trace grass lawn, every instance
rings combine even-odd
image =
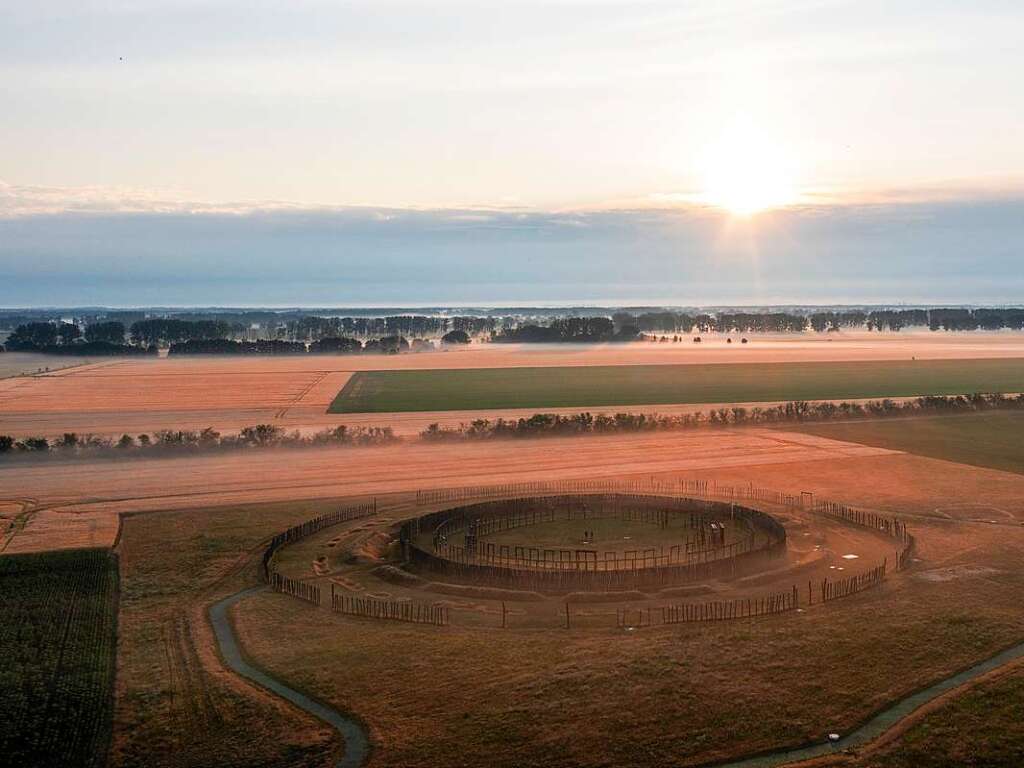
[[[1024,391],[1024,359],[980,359],[976,360],[949,360],[675,365],[646,365],[367,371],[355,373],[329,407],[331,413],[431,411],[513,408],[586,407],[702,403],[766,402],[774,401],[872,398]]]
[[[788,428],[794,430],[840,440],[893,449],[961,463],[998,469],[1024,474],[1024,412],[992,412],[988,413],[884,420],[878,419],[853,422],[812,424]]]

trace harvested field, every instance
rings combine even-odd
[[[955,462],[994,468],[1024,474],[1024,414],[1011,412],[988,413],[906,419],[803,425],[795,428],[800,431],[831,438],[909,452]]]
[[[434,420],[449,425],[482,417],[531,415],[532,410],[508,408],[501,411],[449,410],[387,415],[328,414],[326,409],[354,371],[397,370],[602,366],[726,363],[751,363],[933,359],[1024,358],[1024,333],[913,333],[885,334],[849,333],[823,335],[753,336],[749,345],[725,344],[724,339],[707,336],[703,344],[527,345],[475,344],[466,349],[432,353],[383,356],[222,357],[114,359],[48,375],[0,381],[0,432],[19,436],[58,435],[67,432],[115,436],[165,429],[200,429],[210,426],[225,432],[262,422],[307,431],[340,424],[393,426],[401,434],[417,433]],[[695,410],[693,405],[658,407],[664,413]]]
[[[0,483],[8,497],[32,496],[34,513],[6,545],[11,552],[79,545],[83,539],[111,543],[116,533],[116,514],[123,512],[307,498],[327,498],[358,494],[378,494],[422,488],[527,480],[609,476],[797,462],[846,461],[865,456],[890,455],[887,450],[842,443],[810,435],[751,429],[680,433],[656,433],[616,436],[450,445],[411,444],[380,448],[255,451],[194,458],[167,458],[118,461],[84,461],[64,465],[49,463],[0,467]],[[510,450],[515,452],[516,462],[509,464]]]
[[[990,359],[965,361],[933,360],[911,361],[686,365],[650,365],[406,371],[372,371],[355,373],[331,404],[331,412],[344,413],[461,410],[472,409],[627,406],[690,403],[772,402],[782,400],[831,400],[1024,391],[1024,359]]]
[[[103,358],[89,357],[76,357],[69,355],[53,355],[19,352],[5,352],[0,355],[0,379],[51,372],[83,365],[94,364]]]

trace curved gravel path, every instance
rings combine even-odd
[[[240,675],[265,689],[282,697],[303,710],[334,727],[341,735],[344,741],[344,754],[336,764],[336,768],[358,768],[365,763],[369,750],[369,740],[361,724],[337,711],[314,700],[248,663],[243,657],[228,616],[228,608],[265,587],[255,586],[238,592],[212,605],[209,610],[209,615],[220,651],[228,667]]]
[[[869,743],[912,714],[919,708],[956,688],[996,669],[1024,657],[1024,642],[969,668],[902,699],[877,714],[853,731],[834,742],[828,742],[717,764],[719,768],[773,768],[824,756]],[[208,610],[221,653],[231,669],[264,688],[283,697],[305,711],[335,727],[344,739],[345,751],[336,768],[358,768],[364,764],[369,750],[369,742],[365,730],[359,723],[337,711],[315,701],[249,664],[242,657],[226,612],[230,606],[265,587],[259,586],[249,588],[221,600]]]
[[[1024,642],[961,672],[940,681],[919,692],[903,698],[879,713],[853,731],[834,742],[829,742],[739,760],[721,764],[719,768],[772,768],[837,753],[850,748],[862,746],[878,738],[891,728],[914,713],[919,708],[956,688],[998,668],[1024,657]]]

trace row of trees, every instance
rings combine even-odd
[[[401,335],[424,337],[435,337],[443,334],[449,330],[449,318],[432,316],[412,315],[399,315],[380,317],[329,317],[307,316],[288,323],[286,327],[289,338],[315,340],[331,337],[356,336],[361,338]]]
[[[927,396],[905,401],[886,399],[862,403],[793,401],[775,406],[757,407],[727,407],[678,415],[667,415],[636,413],[594,414],[588,412],[566,415],[539,413],[520,419],[480,419],[454,427],[443,427],[434,422],[421,432],[422,439],[434,442],[629,432],[686,429],[707,426],[738,426],[792,422],[821,421],[947,413],[971,412],[995,409],[1024,409],[1024,395],[976,394],[969,396]]]
[[[108,319],[89,323],[83,330],[74,323],[41,321],[21,323],[8,337],[5,349],[83,354],[135,354],[178,345],[178,353],[266,354],[298,354],[309,341],[313,352],[353,352],[364,348],[370,351],[393,351],[392,345],[404,350],[403,340],[413,336],[412,348],[424,349],[427,338],[441,336],[445,343],[463,343],[473,336],[488,335],[496,342],[601,342],[634,340],[641,334],[739,333],[756,332],[795,333],[810,329],[819,333],[860,328],[872,331],[898,331],[909,326],[951,331],[1024,329],[1024,309],[978,309],[938,308],[897,310],[801,312],[729,312],[693,314],[669,311],[632,313],[616,312],[611,316],[573,316],[539,320],[513,316],[503,318],[464,316],[450,318],[421,315],[399,315],[380,317],[298,317],[261,334],[268,337],[256,341],[233,342],[250,331],[246,325],[222,319],[147,318],[133,322],[128,329],[121,320]]]
[[[125,344],[125,327],[119,321],[93,323],[86,326],[84,333],[77,325],[70,323],[31,322],[20,325],[8,336],[4,346],[8,351],[20,351],[43,352],[51,354],[100,355],[148,354],[157,352],[155,347]]]
[[[736,313],[700,314],[694,315],[664,311],[637,314],[617,313],[612,317],[617,329],[634,325],[642,332],[669,332],[673,333],[710,332],[801,332],[808,329],[819,332],[864,328],[869,331],[896,331],[911,327],[927,327],[933,330],[961,331],[974,330],[1024,329],[1024,309],[993,309],[989,308],[969,309],[935,308],[931,309],[877,310],[867,312],[858,310],[817,312],[809,314],[783,312],[775,313]]]
[[[713,332],[731,333],[752,332],[799,332],[807,329],[808,321],[806,315],[790,313],[744,313],[692,314],[663,311],[637,314],[622,312],[615,313],[612,318],[615,327],[623,331],[633,328],[642,333],[659,333],[664,332],[688,334],[694,332],[706,333]]]
[[[634,413],[594,414],[588,412],[566,415],[539,413],[520,419],[480,419],[454,427],[443,427],[434,422],[419,434],[427,442],[438,442],[689,429],[710,426],[743,426],[789,422],[827,421],[885,417],[963,413],[1003,409],[1024,410],[1024,395],[976,394],[968,396],[927,396],[901,401],[887,399],[864,402],[819,402],[793,401],[769,407],[727,407],[678,415]],[[117,440],[91,435],[67,433],[58,438],[0,436],[0,456],[107,457],[206,452],[257,448],[330,446],[334,445],[365,446],[384,445],[401,441],[390,427],[329,427],[308,436],[270,424],[258,424],[226,436],[210,427],[202,430],[165,430],[134,436],[126,434]]]
[[[513,328],[503,328],[491,338],[496,342],[547,343],[629,341],[637,339],[638,331],[636,326],[622,326],[617,333],[613,320],[606,317],[568,317],[554,319],[546,326],[528,324]]]
[[[152,318],[135,322],[131,325],[130,332],[132,342],[136,344],[164,346],[181,341],[225,339],[232,337],[235,333],[245,331],[244,326],[217,320],[186,320],[174,318]]]
[[[220,355],[293,355],[316,354],[394,354],[410,350],[417,352],[435,350],[434,342],[424,339],[414,339],[410,341],[401,336],[390,336],[363,342],[357,339],[344,337],[334,338],[330,337],[317,340],[308,345],[304,342],[273,339],[262,339],[255,341],[237,341],[228,339],[190,340],[170,344],[169,355],[215,354]],[[457,345],[471,343],[468,335],[462,331],[451,331],[442,338],[443,345]]]
[[[9,457],[19,455],[93,458],[209,452],[258,448],[329,446],[366,446],[390,444],[399,440],[390,427],[350,427],[343,425],[324,429],[311,435],[304,435],[297,431],[287,432],[277,425],[260,424],[244,428],[235,434],[225,435],[212,428],[200,430],[163,430],[136,436],[125,434],[118,440],[94,435],[79,436],[75,433],[65,433],[60,438],[32,437],[17,439],[9,435],[0,435],[0,455]]]

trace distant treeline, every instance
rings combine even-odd
[[[6,349],[57,354],[108,355],[149,353],[158,348],[175,348],[187,354],[300,354],[306,352],[321,353],[418,350],[430,348],[432,337],[454,344],[452,336],[483,337],[492,341],[530,343],[631,341],[645,334],[770,333],[829,332],[862,328],[871,331],[898,331],[911,326],[950,331],[1024,329],[1024,308],[934,308],[800,312],[734,312],[694,313],[667,311],[632,312],[619,310],[608,316],[462,316],[398,315],[379,317],[288,316],[288,320],[270,321],[252,327],[217,314],[210,317],[164,317],[137,319],[128,326],[122,321],[138,315],[130,313],[109,313],[107,318],[84,324],[37,320],[20,323],[6,340]]]
[[[622,329],[633,325],[641,332],[710,333],[774,332],[778,333],[801,332],[809,329],[820,332],[865,328],[870,331],[896,331],[910,327],[927,327],[933,330],[961,331],[974,330],[1024,329],[1024,309],[955,309],[937,308],[926,309],[820,312],[808,314],[780,312],[776,313],[743,313],[691,314],[670,312],[651,312],[638,314],[618,313],[612,316],[616,327]]]
[[[496,342],[540,343],[629,341],[637,339],[638,330],[635,325],[621,326],[617,332],[614,321],[606,317],[569,317],[554,319],[546,326],[528,324],[512,328],[503,328],[491,338]]]
[[[75,433],[65,433],[60,438],[32,437],[17,439],[8,435],[0,435],[0,457],[103,458],[189,454],[261,448],[300,448],[318,446],[370,446],[391,444],[399,440],[390,427],[348,427],[343,425],[324,429],[306,437],[297,431],[288,432],[276,425],[260,424],[244,428],[235,434],[224,435],[210,427],[199,431],[183,430],[162,430],[135,436],[126,434],[117,440],[93,435],[80,436]]]
[[[295,339],[315,339],[345,337],[386,337],[393,336],[434,337],[441,336],[450,331],[463,331],[470,335],[489,334],[496,329],[498,322],[496,318],[464,316],[449,317],[414,315],[398,315],[381,317],[330,317],[308,316],[286,323],[287,337]]]
[[[4,346],[9,351],[27,351],[58,355],[100,356],[154,354],[158,351],[155,347],[125,344],[123,323],[115,322],[99,322],[86,326],[84,334],[77,325],[69,323],[30,322],[18,326],[8,337]]]
[[[317,354],[393,354],[409,350],[416,352],[436,349],[433,342],[423,339],[413,339],[411,343],[405,337],[392,336],[363,342],[354,338],[322,338],[307,345],[305,342],[268,339],[253,341],[238,341],[227,339],[192,340],[170,344],[169,355],[190,355],[205,354],[228,355],[294,355]],[[441,343],[448,344],[470,343],[468,337],[462,332],[452,331],[443,338]]]
[[[434,422],[421,432],[421,438],[430,441],[453,441],[576,435],[688,429],[710,426],[743,426],[789,422],[821,421],[930,414],[971,412],[998,409],[1024,409],[1024,395],[976,394],[967,396],[927,396],[904,401],[886,399],[863,402],[817,402],[793,401],[773,406],[747,408],[743,407],[726,407],[677,415],[667,415],[636,413],[594,414],[588,412],[566,415],[539,413],[520,419],[480,419],[454,427],[443,427]]]

